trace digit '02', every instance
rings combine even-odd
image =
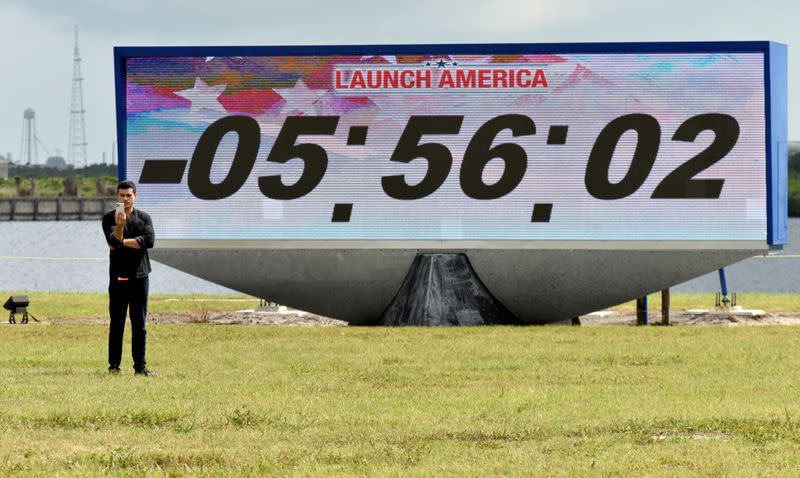
[[[661,133],[659,123],[654,117],[644,114],[629,114],[617,118],[612,121],[600,132],[589,157],[585,177],[585,184],[588,192],[594,197],[607,200],[624,198],[632,194],[639,189],[649,174],[655,161],[659,146]],[[609,178],[610,164],[619,141],[623,134],[631,129],[637,132],[637,143],[629,169],[623,179],[616,183],[610,183]]]
[[[620,199],[635,193],[644,183],[652,169],[659,149],[661,129],[657,120],[653,116],[642,114],[628,114],[615,119],[602,130],[594,145],[588,161],[585,178],[586,190],[597,199]],[[718,113],[708,113],[691,117],[680,126],[672,137],[673,141],[693,142],[702,131],[711,130],[715,135],[714,141],[704,150],[688,160],[665,177],[655,189],[650,198],[657,199],[716,199],[720,196],[725,179],[693,179],[696,175],[715,164],[732,150],[738,140],[740,128],[736,119],[729,115]],[[608,176],[611,161],[620,137],[629,130],[637,131],[637,143],[629,169],[624,178],[617,183],[610,183]]]

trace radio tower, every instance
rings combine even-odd
[[[81,60],[78,45],[78,28],[76,25],[75,30],[74,61],[73,66],[72,88],[70,114],[68,151],[67,162],[75,167],[81,166],[87,166],[87,145],[85,132],[85,128],[82,86],[81,65],[80,67]]]

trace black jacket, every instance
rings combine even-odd
[[[114,231],[116,227],[115,214],[114,210],[107,212],[103,217],[102,224],[104,235],[108,244],[114,248],[110,253],[110,265],[109,272],[112,279],[119,277],[129,278],[145,278],[151,271],[151,266],[147,249],[154,247],[155,235],[152,220],[148,214],[135,208],[124,226],[123,239],[131,238],[136,240],[142,249],[135,249],[123,246],[114,236]]]

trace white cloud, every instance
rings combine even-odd
[[[548,29],[555,25],[566,28],[577,23],[581,23],[586,19],[603,11],[612,11],[641,4],[641,2],[623,0],[599,2],[594,0],[542,1],[494,0],[481,3],[480,14],[482,29],[501,30],[509,30],[514,32],[527,31],[533,33],[539,29]]]
[[[233,45],[448,43],[709,40],[776,40],[790,44],[790,91],[797,91],[798,79],[793,66],[800,63],[796,19],[800,17],[800,2],[781,0],[760,6],[740,0],[725,3],[682,0],[642,2],[627,0],[592,1],[588,0],[536,1],[493,0],[378,2],[366,3],[355,0],[271,2],[263,0],[229,0],[225,2],[201,2],[186,0],[141,0],[134,2],[39,0],[0,0],[0,62],[3,66],[0,82],[3,108],[0,112],[0,152],[18,155],[24,108],[36,108],[39,135],[49,148],[66,151],[72,67],[72,33],[75,24],[80,24],[87,131],[90,159],[98,161],[103,150],[108,152],[115,137],[114,82],[111,48],[116,45]],[[800,105],[795,94],[791,99],[790,138],[800,138]]]

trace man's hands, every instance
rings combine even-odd
[[[141,246],[137,240],[133,238],[123,238],[123,232],[127,217],[124,213],[115,214],[115,219],[116,227],[114,233],[114,237],[121,243],[123,247],[126,247],[134,249],[141,249]],[[109,246],[110,250],[116,250],[116,248]]]
[[[123,212],[115,214],[115,220],[116,226],[114,232],[114,236],[118,241],[123,242],[123,232],[126,220],[126,215]]]
[[[123,240],[123,245],[126,247],[133,249],[141,249],[141,247],[138,241],[134,238],[127,238]]]
[[[123,247],[133,249],[143,249],[148,247],[152,247],[153,239],[152,224],[145,228],[144,234],[135,238],[123,238],[124,230],[128,216],[123,212],[114,214],[115,226],[112,236],[119,242],[119,245],[113,246],[109,243],[109,249],[113,251],[117,250]]]
[[[136,239],[131,238],[127,238],[122,240],[122,245],[123,247],[127,247],[133,249],[142,249],[141,245],[139,243]],[[117,249],[118,248],[112,247],[114,246],[109,245],[109,249],[113,251]]]

